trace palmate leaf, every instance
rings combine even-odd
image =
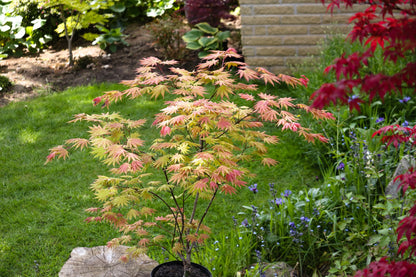
[[[221,85],[221,86],[217,88],[216,93],[216,95],[220,97],[221,98],[225,98],[223,97],[229,98],[229,95],[234,93],[233,92],[232,90],[229,86],[223,85]]]
[[[267,166],[269,167],[274,166],[279,163],[275,160],[271,158],[263,158],[262,160],[262,164]]]
[[[123,207],[129,204],[129,197],[124,195],[120,195],[120,196],[113,197],[111,203],[116,207]]]
[[[161,95],[163,99],[165,94],[165,93],[169,92],[169,90],[168,86],[164,85],[156,85],[152,90],[151,94],[151,98],[154,98],[156,99]]]
[[[129,220],[134,219],[140,216],[140,212],[135,209],[131,209],[127,212],[126,217]]]
[[[162,168],[166,167],[169,163],[171,155],[166,155],[159,157],[153,164],[155,168]]]

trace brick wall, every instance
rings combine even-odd
[[[276,73],[289,72],[289,64],[295,64],[309,59],[320,52],[319,43],[330,34],[339,33],[347,34],[351,27],[347,24],[350,16],[356,12],[363,9],[363,7],[357,7],[346,9],[337,10],[331,15],[321,3],[314,0],[239,0],[241,12],[241,33],[243,49],[243,54],[247,63],[252,66],[259,66],[264,67]]]

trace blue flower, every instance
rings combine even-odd
[[[410,99],[411,101],[411,97],[407,96],[403,97],[405,98],[399,100],[400,103],[407,103]]]
[[[345,166],[346,165],[342,162],[341,161],[337,168],[339,170],[343,170]]]
[[[293,192],[289,190],[285,190],[284,193],[280,194],[285,197],[289,197],[292,193]]]
[[[275,198],[275,204],[278,206],[282,205],[285,201],[283,201],[285,200],[281,198],[277,198],[276,200]]]
[[[409,123],[406,119],[402,124],[403,127],[405,127],[409,126]]]
[[[381,117],[377,119],[375,123],[379,123],[384,121],[384,119],[385,118]]]
[[[247,219],[244,219],[241,224],[243,227],[248,227],[249,226],[248,221]]]
[[[257,193],[258,192],[257,185],[256,183],[251,186],[249,186],[249,188],[253,193]]]

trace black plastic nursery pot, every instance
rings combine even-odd
[[[171,261],[169,262],[163,263],[154,268],[151,273],[151,277],[183,277],[184,271],[184,266],[182,261]],[[191,277],[212,277],[211,273],[208,269],[201,265],[193,263],[191,263]]]

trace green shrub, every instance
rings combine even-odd
[[[53,30],[50,26],[54,26],[55,20],[47,15],[44,10],[40,10],[34,2],[26,1],[6,1],[0,1],[0,54],[3,58],[12,55],[21,54],[25,51],[38,52],[45,47],[48,42],[52,39]]]
[[[148,25],[147,24],[147,28],[150,32],[153,38],[155,43],[163,54],[165,59],[170,59],[181,60],[185,57],[187,50],[183,42],[182,37],[185,33],[187,29],[187,27],[184,22],[184,17],[173,15],[162,19],[157,19]]]
[[[12,87],[12,83],[10,81],[6,76],[0,75],[0,94],[2,94],[6,92]]]

